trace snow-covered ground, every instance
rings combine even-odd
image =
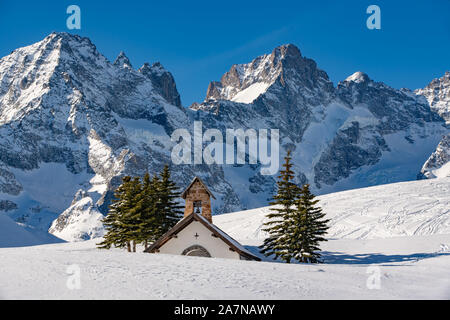
[[[346,191],[328,194],[318,197],[320,206],[331,220],[328,238],[341,238],[360,239],[439,234],[450,234],[450,178],[442,178],[407,182],[396,183]],[[256,209],[214,216],[214,223],[228,232],[231,236],[241,240],[261,240],[266,237],[261,230],[266,214],[270,211],[270,207]]]
[[[307,265],[259,262],[138,253],[132,254],[119,250],[103,251],[95,248],[95,240],[79,243],[72,243],[20,248],[0,249],[0,297],[4,299],[326,299],[401,299],[431,298],[450,299],[450,253],[445,244],[450,244],[450,235],[425,236],[374,240],[333,240],[324,245],[325,255],[330,263],[317,265]],[[79,269],[80,289],[76,289],[76,273]],[[375,286],[379,274],[379,289]]]
[[[0,248],[0,298],[9,299],[424,299],[450,299],[450,178],[392,184],[320,196],[322,207],[332,220],[329,241],[322,246],[325,263],[316,265],[278,263],[267,261],[259,262],[178,256],[158,254],[128,253],[118,249],[107,251],[96,249],[95,244],[101,240],[73,243],[66,243],[16,248]],[[260,230],[264,215],[268,208],[228,214],[214,217],[214,222],[255,253],[264,236]]]

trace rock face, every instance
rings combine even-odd
[[[132,69],[132,66],[130,61],[123,51],[121,51],[116,59],[113,64],[118,67],[121,68],[125,68]]]
[[[416,90],[415,93],[424,97],[428,102],[432,109],[442,117],[446,122],[447,128],[450,128],[450,73],[448,70],[444,76],[438,79],[435,79],[423,89]],[[450,169],[449,165],[450,159],[450,134],[446,134],[442,139],[436,149],[425,163],[418,177],[419,178],[427,178],[444,177],[450,175]]]
[[[416,90],[415,93],[419,95],[423,95],[428,101],[432,109],[440,115],[446,120],[447,124],[450,124],[450,71],[447,71],[444,76],[438,79],[435,79],[428,85],[425,88]]]
[[[175,81],[171,73],[164,69],[162,65],[158,61],[151,66],[146,62],[138,71],[147,77],[147,78],[151,80],[154,87],[162,97],[163,97],[170,103],[176,106],[181,107],[181,99],[176,87]]]
[[[439,114],[442,104],[439,99],[449,97],[436,89],[428,89],[430,99],[408,90],[396,90],[382,83],[375,82],[359,71],[334,87],[324,71],[319,69],[314,61],[303,56],[295,45],[283,45],[247,64],[235,65],[217,82],[210,83],[205,101],[183,108],[173,76],[158,63],[145,64],[136,71],[123,51],[113,64],[99,53],[89,39],[65,33],[54,33],[36,44],[18,49],[0,60],[0,201],[10,217],[26,225],[51,232],[71,241],[100,235],[100,222],[123,175],[143,175],[145,171],[157,174],[165,164],[171,165],[174,179],[181,188],[186,187],[194,176],[199,176],[218,199],[211,203],[213,214],[264,206],[273,194],[275,177],[260,174],[260,164],[230,165],[173,165],[170,152],[175,144],[170,137],[175,129],[186,129],[193,135],[193,120],[202,121],[204,129],[279,129],[281,146],[280,163],[287,149],[292,150],[297,183],[310,183],[316,193],[322,193],[416,178],[423,165],[448,130]],[[435,85],[445,91],[446,85]]]
[[[436,150],[425,163],[418,178],[433,178],[450,177],[450,134],[446,134],[441,141],[437,147]]]
[[[61,239],[74,242],[74,241],[87,240],[94,238],[102,237],[104,234],[104,229],[101,221],[104,217],[98,210],[94,202],[87,192],[79,190],[75,196],[74,200],[68,209],[67,209],[54,221],[49,229],[49,233]]]

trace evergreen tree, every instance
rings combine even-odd
[[[323,237],[327,232],[329,219],[324,219],[325,215],[320,207],[315,205],[319,202],[310,191],[308,184],[305,184],[302,189],[297,204],[297,209],[290,220],[291,229],[289,232],[291,241],[290,242],[289,251],[292,252],[294,259],[300,262],[313,263],[318,263],[320,259],[320,250],[319,243],[323,241],[328,241]]]
[[[142,185],[142,189],[140,197],[140,202],[137,204],[142,207],[141,222],[140,242],[144,242],[144,247],[147,248],[149,242],[153,242],[157,240],[160,234],[160,229],[159,225],[161,224],[159,214],[158,215],[159,209],[159,180],[157,176],[154,176],[151,180],[148,171],[144,176]]]
[[[121,185],[116,189],[108,215],[103,220],[106,231],[103,242],[98,244],[99,248],[103,248],[110,249],[112,246],[122,248],[126,246],[129,252],[136,252],[136,244],[143,243],[147,249],[149,242],[155,241],[174,226],[179,221],[182,216],[181,206],[178,202],[179,192],[175,184],[171,179],[170,168],[166,165],[162,171],[159,178],[155,175],[151,180],[148,171],[144,176],[142,180],[138,177],[132,178],[128,176],[124,177]]]
[[[125,235],[123,226],[122,222],[126,209],[126,191],[131,180],[132,177],[126,176],[122,178],[122,184],[116,189],[114,194],[115,198],[110,205],[108,214],[102,221],[105,227],[106,231],[103,242],[98,244],[99,248],[105,249],[109,249],[113,246],[115,247],[122,248],[127,245],[127,240]]]
[[[160,225],[160,232],[159,236],[161,236],[175,226],[181,218],[183,213],[182,208],[184,207],[179,204],[178,200],[180,192],[175,183],[171,179],[171,173],[168,165],[165,165],[160,175],[160,180],[158,184],[159,202],[159,213],[157,213],[161,216]]]
[[[123,230],[122,236],[124,236],[127,241],[129,247],[131,246],[133,252],[136,252],[136,244],[140,242],[141,238],[142,218],[144,207],[141,205],[142,203],[141,199],[142,195],[142,185],[139,177],[134,177],[126,186],[125,190],[123,206],[124,210],[121,220],[121,225]]]
[[[324,237],[328,229],[327,224],[330,220],[324,219],[325,215],[317,204],[318,202],[310,191],[309,185],[304,185],[302,189],[293,183],[294,173],[292,169],[290,151],[285,158],[284,170],[280,171],[279,181],[277,182],[278,188],[278,192],[274,199],[270,204],[275,206],[267,216],[268,220],[264,225],[263,231],[268,232],[269,236],[265,239],[260,251],[267,256],[273,255],[275,259],[279,258],[283,261],[289,263],[295,260],[300,262],[313,263],[319,262],[320,256],[320,250],[319,243],[326,240]]]
[[[288,151],[283,165],[284,169],[280,171],[279,180],[277,183],[278,189],[277,195],[274,196],[274,200],[269,204],[275,206],[267,216],[268,220],[264,225],[265,227],[263,231],[268,232],[269,236],[265,239],[263,244],[260,248],[260,252],[267,256],[274,255],[274,260],[279,257],[284,261],[289,263],[291,261],[292,255],[289,249],[289,241],[290,241],[288,232],[290,228],[289,220],[295,211],[296,202],[299,191],[299,187],[293,182],[294,176],[294,172],[292,171],[291,156],[291,152]]]

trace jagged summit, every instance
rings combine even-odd
[[[181,107],[181,99],[177,89],[175,81],[171,73],[164,68],[160,62],[155,62],[151,67],[149,63],[145,63],[138,71],[139,72],[152,81],[155,89],[170,103],[178,107]]]
[[[301,53],[299,48],[293,44],[285,44],[275,48],[272,52],[271,55],[275,63],[283,59],[301,59],[302,57]]]
[[[129,59],[122,50],[117,57],[113,64],[116,66],[118,66],[124,68],[132,69],[132,65]]]
[[[358,71],[353,74],[345,79],[344,81],[349,82],[353,82],[357,83],[366,82],[370,80],[370,79],[367,74],[364,73],[360,71]]]
[[[310,89],[320,82],[327,86],[326,82],[329,82],[328,75],[323,71],[318,69],[316,64],[313,60],[303,57],[298,47],[292,44],[286,44],[275,48],[270,54],[266,54],[258,57],[249,63],[233,65],[228,72],[224,74],[219,82],[215,81],[211,82],[208,88],[205,101],[212,100],[227,100],[244,103],[251,103],[268,90],[274,83],[278,82],[284,86],[296,83]]]
[[[138,69],[139,72],[145,75],[150,74],[148,73],[153,73],[157,72],[161,74],[169,72],[162,66],[162,64],[158,61],[151,65],[147,62],[144,63],[142,67]]]

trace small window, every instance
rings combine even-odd
[[[202,213],[202,201],[194,201],[194,212],[200,214]]]
[[[194,245],[186,249],[182,252],[182,255],[190,256],[205,257],[211,257],[210,253],[203,247],[199,245]]]

